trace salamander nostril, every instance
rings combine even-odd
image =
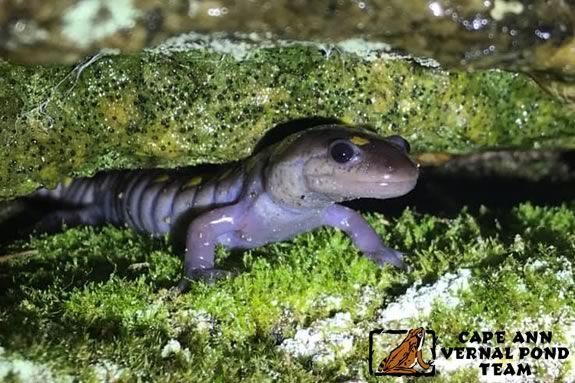
[[[409,142],[402,137],[398,135],[394,135],[386,138],[387,141],[398,147],[403,151],[406,153],[410,153],[411,148]]]

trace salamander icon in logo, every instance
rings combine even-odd
[[[374,336],[377,336],[382,350],[387,350],[401,338],[397,339],[397,335],[403,334],[407,333],[406,337],[394,348],[389,352],[382,355],[386,355],[376,368],[375,375],[399,375],[422,376],[430,376],[435,375],[435,368],[433,359],[424,361],[423,354],[426,333],[430,333],[432,342],[431,353],[433,358],[435,358],[435,333],[431,330],[427,331],[421,327],[412,329],[408,331],[404,330],[375,330],[370,332],[370,372],[374,373],[372,368],[377,365],[373,365],[374,341]]]

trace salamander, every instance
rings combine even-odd
[[[53,189],[39,189],[33,194],[33,198],[64,202],[68,208],[53,212],[40,220],[35,227],[37,231],[50,231],[62,226],[110,224],[129,226],[139,231],[157,235],[173,232],[178,225],[185,227],[185,251],[183,288],[189,279],[209,279],[221,277],[227,273],[214,267],[214,251],[217,244],[229,249],[248,249],[291,238],[298,234],[324,226],[335,227],[345,232],[364,255],[379,264],[389,263],[398,267],[402,266],[402,254],[384,245],[380,238],[359,213],[338,203],[363,197],[383,199],[401,196],[414,189],[418,176],[418,167],[409,157],[409,143],[400,136],[381,137],[368,130],[337,125],[324,125],[296,133],[210,178],[205,179],[184,169],[170,171],[163,169],[101,172],[90,178],[79,178],[69,183],[62,183]]]

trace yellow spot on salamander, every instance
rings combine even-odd
[[[192,178],[187,182],[185,183],[183,187],[184,189],[195,186],[199,185],[202,181],[202,177],[197,176]]]
[[[367,139],[363,137],[359,136],[354,136],[349,140],[356,145],[361,146],[368,144],[370,141]]]
[[[153,180],[153,183],[159,183],[164,182],[170,179],[170,176],[165,174],[157,177]]]

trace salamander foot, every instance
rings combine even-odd
[[[385,247],[380,250],[381,251],[366,253],[367,257],[376,263],[382,266],[387,263],[392,265],[401,269],[407,270],[407,266],[403,260],[403,253],[396,250],[389,248]]]
[[[202,281],[208,284],[212,284],[220,280],[231,277],[237,274],[237,273],[231,271],[214,268],[209,269],[196,269],[191,271],[184,277],[183,277],[178,286],[178,291],[182,293],[188,290],[190,282],[195,280],[198,281]]]

